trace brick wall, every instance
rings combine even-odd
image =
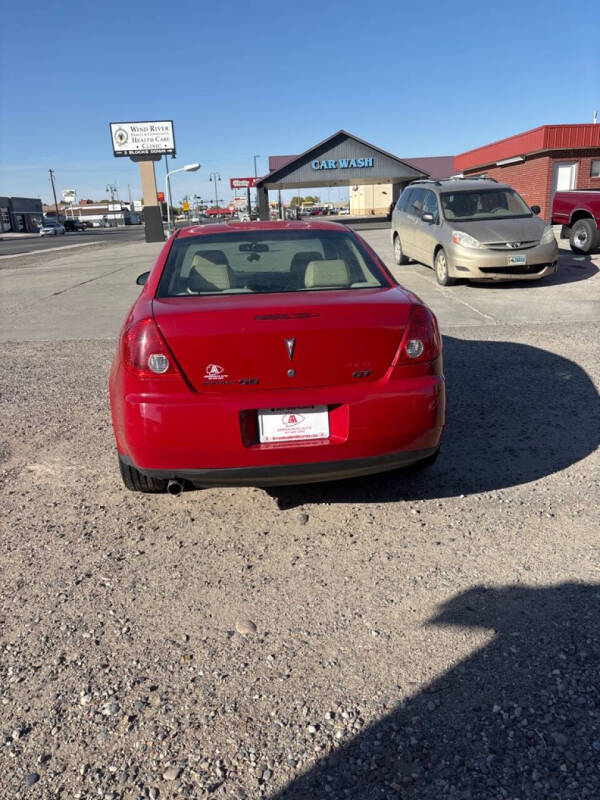
[[[581,189],[600,188],[600,178],[590,178],[591,160],[600,158],[600,151],[595,148],[590,150],[564,151],[527,156],[526,161],[502,167],[485,167],[464,171],[465,176],[483,172],[499,181],[510,185],[518,191],[529,205],[539,205],[541,209],[540,216],[546,220],[550,220],[554,165],[563,161],[578,162],[575,188]]]

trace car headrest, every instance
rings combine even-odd
[[[305,288],[342,288],[350,286],[350,276],[346,262],[342,259],[329,259],[327,260],[313,260],[308,263],[305,274]]]
[[[188,283],[190,290],[195,291],[222,291],[231,288],[231,282],[230,269],[227,263],[215,263],[199,254],[194,255]]]
[[[291,261],[290,268],[290,272],[293,277],[297,279],[300,284],[303,285],[305,272],[308,263],[314,260],[321,260],[323,257],[321,253],[317,251],[302,251],[294,254]]]

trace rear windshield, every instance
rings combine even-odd
[[[521,197],[513,189],[488,189],[467,191],[447,192],[440,193],[441,202],[445,218],[449,220],[471,221],[486,219],[499,219],[517,217],[532,217],[532,212]]]
[[[266,293],[375,288],[389,285],[387,278],[357,240],[347,232],[316,230],[299,231],[293,230],[254,231],[183,237],[174,241],[159,283],[157,296],[162,297],[252,293]]]

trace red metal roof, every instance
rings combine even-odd
[[[402,159],[407,163],[415,168],[428,174],[430,178],[434,179],[449,178],[454,172],[454,156],[439,156],[437,157],[426,157]]]
[[[573,125],[545,125],[460,154],[455,157],[454,167],[456,172],[488,165],[504,159],[558,149],[600,148],[600,124],[575,124]]]
[[[273,172],[278,170],[287,164],[294,160],[298,158],[298,155],[273,155],[269,157],[269,172]]]

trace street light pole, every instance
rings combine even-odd
[[[214,181],[215,187],[215,198],[216,204],[215,206],[216,210],[216,214],[218,214],[219,205],[218,200],[218,192],[217,181],[221,181],[221,175],[217,172],[211,172],[209,177],[209,181]]]
[[[117,188],[116,184],[108,184],[105,191],[110,192],[111,200],[111,204],[114,204],[114,199]],[[118,220],[115,216],[115,227],[118,227]],[[110,215],[106,216],[110,219]],[[114,209],[113,212],[114,215]]]
[[[51,169],[49,169],[51,184],[54,198],[56,214],[56,222],[59,223],[59,212],[57,200],[56,196],[54,176],[54,171]]]
[[[193,163],[169,172],[167,172],[165,180],[165,193],[167,201],[167,229],[170,234],[171,228],[170,209],[171,205],[170,182],[169,178],[173,174],[184,171],[189,172],[195,172],[202,166],[198,163]]]

